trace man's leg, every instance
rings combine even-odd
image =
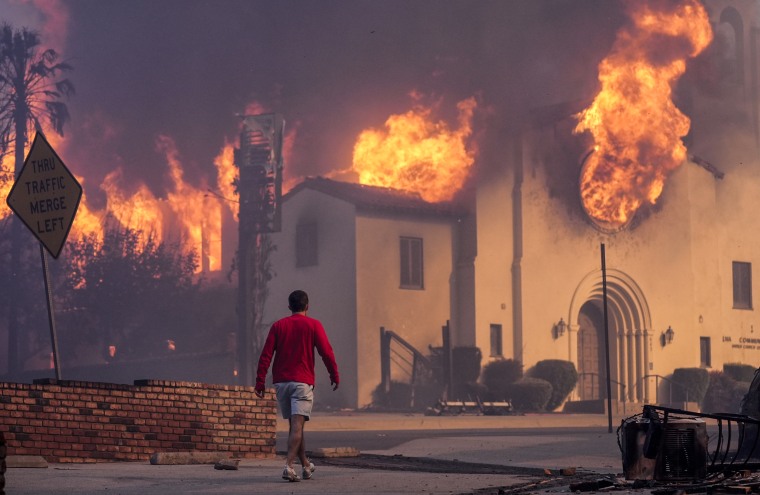
[[[306,457],[305,452],[304,426],[305,422],[305,416],[298,414],[292,414],[289,420],[288,452],[287,455],[287,465],[292,467],[298,457],[302,465],[307,466],[309,461]]]

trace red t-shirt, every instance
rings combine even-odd
[[[256,383],[256,390],[263,390],[268,369],[273,356],[274,360],[272,372],[274,383],[293,381],[314,385],[315,381],[315,360],[314,349],[316,348],[326,367],[333,383],[339,383],[339,375],[334,353],[322,325],[318,320],[302,314],[294,314],[275,322],[270,329],[259,359]]]

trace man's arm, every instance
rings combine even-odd
[[[266,377],[275,349],[274,325],[269,332],[259,358],[257,372],[255,388],[255,394],[261,398],[264,394]]]
[[[328,339],[324,329],[320,323],[316,328],[315,337],[315,346],[326,367],[329,374],[333,390],[337,390],[340,380],[337,363],[336,362],[333,349]]]

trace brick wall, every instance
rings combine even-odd
[[[265,458],[275,456],[276,403],[272,394],[267,394],[264,399],[257,398],[252,387],[213,385],[191,382],[140,380],[131,385],[43,379],[30,384],[0,382],[0,432],[4,433],[8,455],[40,455],[50,462],[88,462],[146,460],[155,452],[192,451],[228,451],[235,457]]]
[[[6,446],[4,436],[2,431],[0,431],[0,495],[4,495],[6,464]]]

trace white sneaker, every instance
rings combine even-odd
[[[282,475],[282,478],[290,482],[296,482],[300,481],[300,479],[297,474],[294,468],[291,467],[286,465]]]
[[[314,464],[310,461],[309,460],[309,464],[307,466],[303,466],[302,473],[302,478],[305,480],[311,479],[314,472],[316,468]]]

